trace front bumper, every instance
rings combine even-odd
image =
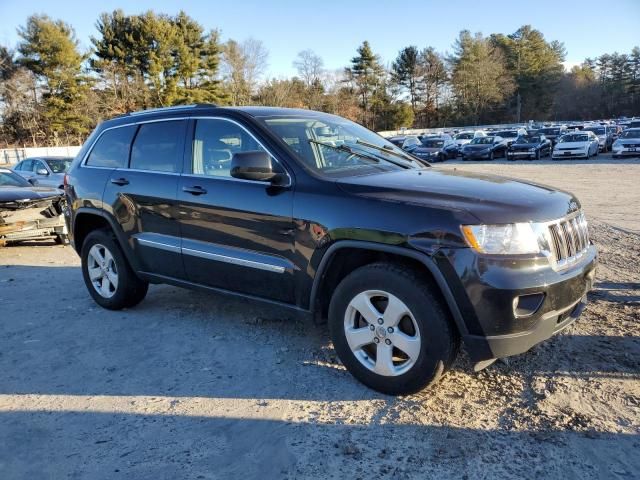
[[[582,150],[578,151],[554,151],[552,154],[552,159],[556,160],[557,159],[566,159],[577,158],[584,159],[588,156],[586,152]]]
[[[523,151],[508,151],[507,154],[507,159],[526,158],[524,159],[535,158],[536,154],[536,152]]]
[[[488,159],[490,155],[491,152],[485,151],[479,152],[475,152],[463,151],[462,154],[463,159],[475,160],[478,159],[478,160],[483,159]]]
[[[612,153],[614,157],[621,157],[625,156],[630,157],[640,157],[640,144],[636,147],[627,147],[613,148]]]
[[[524,353],[536,344],[550,337],[577,319],[585,305],[587,292],[592,288],[597,260],[596,249],[592,244],[581,259],[566,270],[554,271],[545,258],[525,260],[511,259],[499,259],[479,256],[469,249],[452,249],[438,254],[437,262],[460,308],[467,330],[462,336],[467,350],[472,360],[478,362]],[[516,313],[515,298],[535,298],[539,295],[541,299],[539,304],[526,314]]]

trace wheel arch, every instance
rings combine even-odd
[[[426,273],[426,279],[431,280],[447,306],[460,335],[469,333],[455,298],[444,277],[432,258],[427,254],[397,246],[380,244],[372,242],[349,240],[342,240],[331,245],[324,254],[317,268],[310,294],[309,309],[316,316],[323,316],[332,292],[342,278],[355,268],[378,261],[398,261],[411,267],[420,269],[421,273]],[[343,259],[348,261],[347,266],[339,265],[336,270],[333,266],[336,259]]]
[[[125,257],[134,271],[139,271],[139,265],[128,244],[124,239],[116,221],[105,212],[96,208],[86,207],[81,207],[75,211],[73,225],[73,246],[77,253],[81,253],[83,243],[87,235],[96,229],[107,228],[112,232]]]

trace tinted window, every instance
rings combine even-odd
[[[251,135],[235,123],[223,120],[213,119],[197,120],[193,142],[192,173],[214,176],[231,177],[230,173],[231,159],[235,153],[249,151],[264,150]]]
[[[34,160],[25,160],[21,163],[19,171],[20,170],[25,172],[32,171],[34,162]]]
[[[7,172],[0,172],[0,186],[4,186],[23,187],[30,186],[32,185],[18,175],[13,173]]]
[[[111,129],[104,132],[94,146],[86,163],[91,166],[114,168],[126,167],[131,142],[137,126],[129,126]]]
[[[66,172],[72,161],[72,157],[67,159],[47,159],[46,161],[49,167],[53,173],[62,173]]]
[[[135,169],[168,172],[181,172],[182,158],[182,143],[184,136],[185,121],[165,121],[139,125],[139,130],[134,141],[131,154],[130,168]]]

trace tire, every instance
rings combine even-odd
[[[394,395],[404,395],[416,392],[437,382],[453,363],[457,355],[460,341],[457,331],[450,321],[446,308],[434,292],[434,287],[410,269],[389,263],[375,263],[359,268],[342,280],[332,296],[329,309],[329,327],[335,350],[342,362],[353,376],[368,387],[383,393]],[[389,354],[388,361],[378,363],[378,352]],[[393,305],[393,311],[410,313],[396,316],[387,313],[389,305]],[[357,331],[358,335],[347,338],[347,328]],[[367,311],[368,321],[359,311]],[[399,345],[408,346],[407,351],[401,349]]]
[[[541,157],[540,150],[536,150],[535,156],[535,160],[540,160]]]
[[[148,290],[148,283],[138,278],[126,259],[111,230],[101,229],[92,231],[86,238],[81,249],[81,264],[84,281],[89,292],[95,302],[106,309],[117,310],[135,306],[143,300]],[[101,256],[104,261],[101,266],[98,260]]]
[[[488,160],[493,161],[494,159],[494,153],[492,150],[489,155]]]

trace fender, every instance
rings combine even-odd
[[[410,258],[418,261],[428,269],[436,282],[448,306],[461,336],[467,335],[468,331],[462,315],[452,292],[444,277],[435,263],[429,255],[417,251],[395,246],[363,241],[345,240],[340,240],[330,246],[322,258],[313,281],[311,292],[310,307],[311,312],[315,311],[316,305],[316,300],[320,286],[321,281],[332,257],[339,249],[346,248],[356,248],[376,251],[394,254]]]
[[[124,254],[132,269],[137,272],[141,270],[138,261],[126,240],[117,222],[111,215],[100,209],[93,207],[80,207],[74,211],[72,230],[75,238],[75,226],[76,220],[79,214],[88,214],[101,217],[106,220],[115,236],[116,240]]]

